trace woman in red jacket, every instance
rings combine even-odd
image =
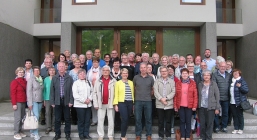
[[[26,97],[26,85],[27,83],[25,78],[24,80],[24,70],[22,67],[18,67],[15,72],[16,76],[17,75],[16,79],[15,79],[11,82],[10,87],[12,107],[14,111],[14,138],[17,139],[22,139],[22,137],[26,137],[26,135],[21,131],[22,125],[22,119],[25,115]]]
[[[180,126],[181,140],[188,140],[190,139],[191,125],[191,121],[192,111],[196,111],[197,106],[198,102],[198,98],[196,85],[194,81],[189,78],[189,72],[187,68],[183,68],[181,71],[181,80],[179,80],[176,84],[176,94],[174,100],[174,107],[175,111],[178,111],[180,118]]]

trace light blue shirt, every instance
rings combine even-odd
[[[218,69],[219,74],[225,79],[225,71],[223,75]]]
[[[210,60],[203,59],[202,61],[206,63],[207,67],[207,71],[208,70],[212,71],[212,68],[216,66],[216,60],[212,59],[211,57]]]
[[[199,66],[195,65],[194,68],[194,73],[199,73],[201,69],[199,64]]]

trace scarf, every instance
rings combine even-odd
[[[185,80],[181,78],[182,83],[185,83],[190,84],[190,78],[189,77]]]
[[[41,76],[37,77],[35,76],[37,83],[38,81],[41,87],[43,84],[43,80]]]
[[[88,72],[88,78],[87,78],[91,83],[93,80],[93,73],[98,73],[96,79],[98,79],[100,74],[100,68],[98,67],[99,68],[94,68],[92,67]]]
[[[114,70],[114,68],[112,68],[112,73],[115,78],[117,78],[120,74],[120,68],[117,74],[116,73]]]
[[[240,75],[239,77],[235,79],[236,78],[232,78],[232,81],[231,86],[233,87],[235,84],[237,80],[241,79]]]

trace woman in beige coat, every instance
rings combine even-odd
[[[173,98],[175,95],[175,84],[174,80],[170,79],[168,76],[168,68],[164,66],[162,66],[159,68],[161,75],[161,77],[156,80],[154,84],[154,94],[156,98],[156,105],[158,116],[158,124],[159,129],[158,133],[159,135],[159,139],[162,140],[164,137],[164,133],[165,135],[167,140],[171,140],[171,116],[174,115],[173,102]]]

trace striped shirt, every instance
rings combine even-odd
[[[64,79],[65,75],[61,76],[60,74],[60,97],[63,98],[64,96]]]
[[[124,82],[125,84],[125,100],[130,101],[132,101],[132,94],[131,89],[128,83],[129,82]]]

